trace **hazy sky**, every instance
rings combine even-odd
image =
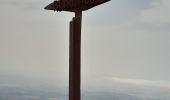
[[[83,13],[82,28],[82,76],[83,84],[87,85],[92,84],[99,83],[104,86],[106,82],[110,83],[115,81],[132,83],[144,81],[144,83],[153,83],[158,81],[167,83],[170,79],[170,72],[169,74],[170,66],[170,22],[170,0],[111,0],[110,2],[92,9]],[[69,26],[69,22],[75,14],[72,13],[47,11],[43,9],[49,3],[53,2],[53,0],[1,0],[0,3],[0,81],[0,85],[4,80],[5,82],[12,81],[24,81],[41,83],[68,86],[68,68]]]

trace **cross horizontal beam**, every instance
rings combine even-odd
[[[58,0],[60,1],[55,1],[44,8],[48,10],[61,11],[66,11],[73,12],[80,11],[84,11],[99,5],[107,2],[111,0],[80,0],[78,3],[77,0]]]

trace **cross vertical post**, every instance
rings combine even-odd
[[[75,16],[70,23],[70,43],[69,47],[70,45],[69,52],[69,100],[80,100],[81,98],[81,14],[82,12],[80,11],[75,13]]]

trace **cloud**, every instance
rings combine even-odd
[[[60,99],[54,98],[48,98],[48,100],[58,100]]]
[[[1,82],[0,87],[0,88],[5,87],[9,88],[14,87],[19,87],[19,85],[13,84],[8,84],[4,83],[2,84]]]
[[[155,0],[151,3],[151,7],[149,9],[145,9],[142,11],[141,12],[138,18],[139,21],[142,22],[151,24],[160,26],[169,24],[170,22],[170,12],[169,14],[170,10],[170,5],[169,7],[170,3],[170,0]]]
[[[170,82],[168,81],[156,81],[150,80],[138,79],[134,79],[122,78],[112,77],[107,79],[111,80],[113,83],[127,84],[136,85],[147,86],[162,87],[166,88],[170,88]]]

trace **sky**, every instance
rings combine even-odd
[[[169,74],[170,66],[170,33],[170,0],[112,0],[107,3],[84,12],[83,11],[82,28],[82,83],[82,87],[95,86],[104,86],[107,84],[111,84],[115,82],[135,84],[145,84],[157,86],[163,86],[170,87],[169,82],[170,84],[170,72]],[[5,84],[14,82],[19,83],[25,82],[28,84],[42,84],[54,86],[68,87],[69,49],[69,22],[75,14],[68,12],[57,12],[44,10],[44,7],[54,0],[1,0],[0,3],[0,76],[0,84]]]

